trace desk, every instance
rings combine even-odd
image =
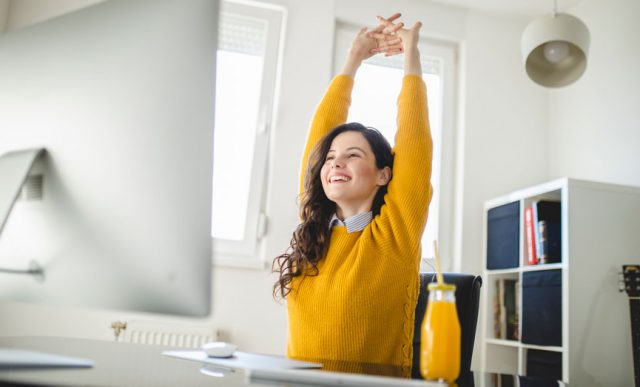
[[[226,372],[222,377],[211,376],[201,372],[202,365],[196,362],[167,357],[161,354],[161,351],[175,348],[158,346],[82,339],[47,337],[18,337],[16,338],[0,338],[0,347],[47,352],[68,356],[91,359],[95,361],[94,368],[78,369],[38,369],[22,370],[18,369],[0,370],[0,385],[7,383],[29,386],[38,385],[89,386],[151,386],[155,387],[168,386],[247,386],[245,371],[239,370]],[[464,382],[459,382],[459,387],[474,386],[494,386],[493,380],[495,376],[489,374],[475,373]],[[557,382],[547,384],[526,384],[536,386],[563,386]],[[255,387],[275,386],[273,384],[250,383]],[[424,382],[425,386],[442,386],[442,384]],[[293,386],[293,383],[283,383],[282,386]]]

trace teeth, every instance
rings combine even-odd
[[[351,180],[350,178],[346,176],[342,176],[338,175],[339,176],[332,176],[330,179],[331,182],[338,181],[344,181],[346,182]]]

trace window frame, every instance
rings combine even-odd
[[[217,265],[221,265],[264,268],[265,263],[257,257],[258,245],[266,233],[265,192],[269,147],[269,140],[277,104],[277,83],[279,76],[282,59],[286,17],[286,8],[281,6],[256,2],[227,1],[220,2],[220,18],[230,14],[236,17],[258,19],[267,23],[267,28],[264,53],[264,62],[257,123],[255,131],[255,142],[250,177],[250,184],[244,236],[243,240],[232,240],[212,237],[213,262]],[[215,223],[215,213],[211,221]]]

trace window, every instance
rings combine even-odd
[[[221,8],[218,37],[214,147],[214,161],[212,223],[213,248],[218,261],[228,261],[231,256],[250,256],[255,252],[256,244],[262,232],[264,217],[261,212],[270,123],[272,119],[280,39],[285,10],[274,6],[221,2]]]
[[[423,263],[427,264],[434,256],[433,241],[437,240],[446,268],[452,261],[453,241],[451,229],[453,213],[452,203],[453,123],[453,97],[455,90],[455,47],[442,42],[427,39],[423,39],[420,47],[423,75],[427,88],[430,121],[434,147],[433,167],[431,181],[435,192],[430,205],[428,222],[422,241]],[[348,121],[355,121],[379,129],[393,146],[396,124],[397,107],[396,103],[404,73],[402,55],[387,57],[377,55],[364,62],[357,74]],[[339,22],[336,29],[335,62],[335,72],[339,71],[358,28]]]

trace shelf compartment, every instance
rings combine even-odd
[[[492,372],[504,374],[518,374],[518,366],[519,350],[516,346],[495,345],[487,341],[486,344],[490,349],[491,356],[486,359],[486,368],[487,372]]]
[[[485,284],[489,298],[488,323],[486,327],[486,337],[500,341],[506,341],[517,342],[520,336],[519,318],[520,314],[519,286],[520,274],[519,270],[506,270],[500,273],[493,273],[487,277]],[[501,284],[503,288],[502,293],[500,289]]]

